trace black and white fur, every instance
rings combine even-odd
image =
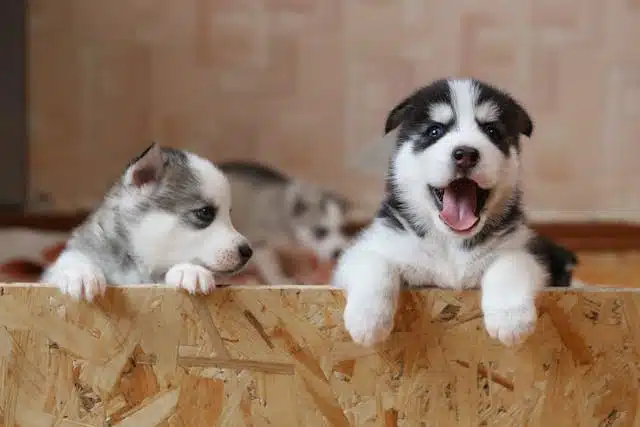
[[[520,169],[520,136],[532,136],[533,123],[525,109],[506,93],[485,83],[472,79],[443,79],[417,90],[390,112],[384,130],[397,144],[390,162],[385,198],[374,221],[342,255],[335,270],[334,284],[346,290],[347,300],[344,316],[346,328],[356,343],[372,345],[385,339],[391,332],[401,286],[436,286],[455,289],[473,288],[480,284],[482,292],[481,303],[486,329],[491,336],[508,345],[524,339],[534,328],[537,316],[534,300],[537,290],[549,283],[552,267],[570,270],[574,264],[573,254],[538,236],[527,226],[521,204]],[[453,182],[462,178],[473,181],[477,195],[476,222],[452,227],[443,218],[443,193],[450,190]],[[559,273],[556,284],[562,286],[567,279]],[[471,159],[457,154],[474,153]]]
[[[349,205],[342,197],[290,176],[272,167],[253,161],[230,161],[217,164],[230,181],[234,202],[232,217],[239,231],[248,237],[256,251],[252,261],[265,282],[270,285],[279,285],[291,282],[284,274],[276,250],[283,246],[301,247],[311,251],[322,261],[334,260],[342,251],[348,242],[344,231],[346,211]]]
[[[166,283],[191,292],[208,292],[215,287],[214,275],[234,273],[241,269],[252,256],[252,250],[246,238],[235,230],[230,218],[231,198],[229,184],[224,175],[208,160],[186,151],[161,147],[154,143],[130,163],[124,174],[109,191],[101,205],[72,234],[65,249],[54,263],[44,272],[40,281],[58,286],[62,291],[74,297],[89,300],[103,293],[107,284],[117,285],[155,283]]]

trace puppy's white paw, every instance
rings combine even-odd
[[[206,294],[212,291],[215,287],[215,280],[212,272],[205,268],[197,265],[185,263],[175,265],[169,269],[165,276],[165,282],[170,285],[184,289],[193,295],[198,292]]]
[[[547,280],[546,271],[534,256],[525,251],[503,252],[488,268],[482,280],[482,310],[484,314],[484,321],[488,334],[508,346],[516,345],[522,342],[534,331],[537,319],[537,312],[535,304],[535,294]]]
[[[537,311],[534,302],[527,303],[513,307],[509,307],[484,309],[484,318],[485,326],[489,335],[493,338],[497,339],[507,346],[513,346],[523,342],[534,331],[537,319]]]
[[[333,286],[346,290],[346,306],[343,316],[345,328],[354,342],[360,345],[369,347],[382,342],[388,338],[394,328],[394,320],[400,288],[400,278],[395,265],[379,251],[379,237],[375,230],[369,229],[361,239],[343,253],[335,267],[332,282]],[[386,239],[383,235],[380,240],[387,244]]]
[[[361,298],[358,294],[348,298],[344,313],[344,323],[346,329],[357,344],[369,347],[381,342],[388,338],[392,331],[394,324],[395,306],[392,301],[381,297],[373,298],[367,297]]]
[[[104,275],[100,269],[88,263],[80,263],[72,267],[56,269],[48,274],[45,281],[56,286],[64,293],[77,300],[84,299],[90,302],[98,295],[103,295],[106,289],[106,280]]]

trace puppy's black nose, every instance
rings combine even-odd
[[[466,171],[474,167],[478,162],[480,158],[480,154],[478,150],[472,147],[466,146],[458,146],[453,152],[453,159],[457,168],[461,170]]]
[[[250,259],[253,254],[253,251],[251,247],[248,243],[244,243],[238,247],[238,250],[240,255],[244,262],[245,261],[249,259]]]
[[[332,260],[337,260],[340,256],[342,254],[342,250],[340,249],[336,249],[338,250],[333,251],[332,256]]]

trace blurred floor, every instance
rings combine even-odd
[[[579,253],[580,263],[576,271],[576,277],[588,284],[597,285],[623,287],[640,287],[640,251],[593,252],[592,251]]]
[[[67,234],[63,232],[47,232],[24,229],[6,229],[0,231],[0,281],[27,280],[36,280],[37,276],[33,276],[33,272],[37,270],[37,264],[42,265],[56,257],[58,244],[63,242]],[[640,250],[618,250],[616,251],[586,251],[578,252],[580,262],[574,276],[588,285],[594,285],[624,287],[640,287]],[[327,282],[331,274],[331,265],[317,265],[310,259],[304,259],[299,256],[295,257],[290,254],[286,258],[290,258],[286,270],[293,274],[297,273],[304,282],[310,281],[312,283]],[[7,262],[22,261],[15,264],[10,264],[11,276],[7,275]],[[28,262],[26,274],[17,274],[19,270],[25,268],[24,261]]]

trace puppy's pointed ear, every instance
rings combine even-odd
[[[409,102],[411,98],[407,98],[400,103],[391,110],[388,115],[386,120],[384,133],[387,134],[391,131],[397,128],[406,118],[407,114],[410,110],[411,106]]]
[[[161,148],[157,143],[153,142],[148,148],[131,161],[124,176],[124,185],[136,188],[140,188],[151,185],[157,184],[164,174],[165,164]]]
[[[532,120],[530,116],[526,110],[522,106],[517,103],[515,103],[517,115],[516,117],[517,123],[517,129],[519,133],[524,135],[530,138],[533,133],[533,128],[534,128]]]

